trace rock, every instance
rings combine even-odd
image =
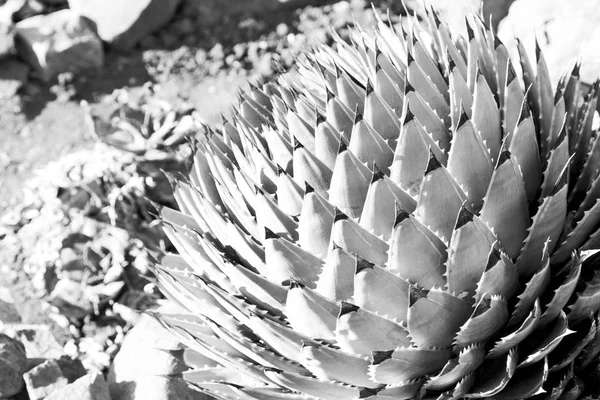
[[[571,3],[558,0],[516,0],[510,8],[508,16],[499,24],[499,35],[503,42],[513,51],[515,47],[514,34],[523,42],[529,54],[530,59],[535,65],[535,39],[536,35],[548,66],[553,85],[557,83],[561,74],[574,65],[575,61],[580,60],[581,64],[580,74],[583,81],[591,84],[600,75],[600,49],[597,44],[600,39],[600,11],[597,1],[591,0],[578,1],[576,5]]]
[[[27,372],[23,376],[30,400],[41,400],[45,398],[54,391],[60,389],[68,384],[68,380],[63,374],[57,362],[53,360],[46,360],[46,361]]]
[[[87,372],[82,363],[79,359],[75,359],[65,355],[54,360],[58,365],[64,377],[67,379],[68,383],[72,383],[78,379],[84,376]]]
[[[84,376],[80,378],[73,383],[69,384],[47,396],[45,400],[111,400],[107,384],[103,376],[97,373],[93,373]]]
[[[24,383],[22,377],[26,370],[27,366],[27,358],[22,344],[16,340],[4,334],[0,334],[0,398],[9,397],[19,393],[23,387]]]
[[[72,10],[88,18],[96,24],[97,31],[101,39],[113,47],[122,50],[129,50],[145,36],[161,28],[171,20],[180,1],[177,0],[69,0],[69,5]]]
[[[104,56],[102,43],[90,27],[86,20],[71,10],[66,9],[46,15],[41,15],[26,19],[16,24],[16,44],[19,55],[40,74],[43,80],[48,81],[63,72],[76,72],[87,69],[99,69],[103,64]]]
[[[15,96],[19,89],[28,82],[29,66],[13,58],[8,58],[0,61],[0,99],[5,98],[9,98]],[[2,320],[2,314],[0,310],[0,320]],[[0,302],[0,308],[2,307]]]
[[[49,327],[45,325],[29,324],[6,324],[3,330],[6,334],[20,341],[23,345],[28,358],[59,358],[64,355],[64,351],[51,332]]]
[[[109,384],[111,396],[115,399],[126,400],[142,399],[149,400],[191,400],[211,398],[190,388],[182,381],[167,378],[166,375],[179,373],[187,369],[186,365],[177,357],[175,353],[183,351],[183,346],[156,321],[147,315],[144,315],[136,326],[128,333],[123,342],[121,349],[116,356],[109,370],[107,380]]]
[[[21,318],[14,304],[14,301],[11,294],[9,289],[4,287],[0,286],[0,328],[3,324],[12,323],[17,323],[21,322]],[[0,80],[0,93],[2,93],[3,86]],[[0,77],[2,74],[1,69],[0,71]]]

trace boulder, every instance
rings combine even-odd
[[[22,377],[27,368],[27,358],[22,344],[16,340],[4,334],[0,334],[0,398],[9,397],[19,393],[23,387],[24,383]]]
[[[111,46],[120,50],[129,50],[134,46],[145,36],[161,28],[172,19],[180,0],[69,0],[69,5],[72,10],[86,17],[94,23],[100,38]]]
[[[597,44],[600,39],[600,9],[596,0],[582,0],[575,3],[558,0],[517,0],[511,5],[508,16],[499,24],[499,35],[502,41],[514,52],[515,46],[515,36],[521,40],[527,49],[531,61],[535,65],[535,41],[536,37],[543,52],[553,83],[557,83],[562,73],[571,68],[577,60],[581,61],[580,75],[583,81],[591,84],[600,75],[600,49]]]
[[[182,380],[168,378],[167,375],[180,373],[188,368],[178,355],[185,349],[179,342],[156,321],[145,314],[132,330],[128,333],[123,342],[121,348],[109,370],[107,378],[112,398],[124,400],[144,399],[149,400],[200,400],[212,398],[189,388]]]
[[[107,384],[103,376],[97,373],[90,373],[80,378],[73,383],[67,385],[53,392],[44,399],[48,400],[111,400]]]
[[[46,361],[26,372],[23,376],[30,400],[41,400],[47,397],[51,393],[67,385],[68,381],[66,377],[63,374],[57,362],[53,360],[46,360]]]
[[[48,81],[64,72],[77,72],[88,69],[99,69],[103,64],[104,56],[102,43],[90,26],[89,22],[71,10],[66,9],[46,15],[39,15],[24,20],[16,24],[16,45],[19,55],[33,68],[38,72],[43,80]]]

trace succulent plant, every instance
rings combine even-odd
[[[239,110],[218,130],[208,129],[198,137],[189,177],[172,180],[180,210],[160,209],[166,232],[180,253],[158,256],[156,271],[163,291],[188,311],[156,316],[191,349],[186,361],[192,368],[182,375],[188,382],[220,399],[458,399],[465,398],[522,399],[577,399],[585,390],[581,376],[600,352],[600,255],[597,251],[600,240],[600,136],[593,122],[598,106],[598,83],[587,89],[579,82],[577,65],[553,88],[542,52],[537,48],[534,65],[518,42],[519,62],[512,61],[505,46],[477,15],[467,19],[468,37],[454,37],[432,9],[423,20],[409,19],[405,25],[392,27],[380,19],[373,33],[356,27],[349,44],[336,36],[335,47],[319,46],[300,58],[297,72],[257,86],[240,95]]]

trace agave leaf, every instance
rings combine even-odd
[[[505,326],[509,318],[509,313],[506,300],[498,296],[490,296],[492,297],[482,299],[477,303],[471,316],[460,328],[455,340],[455,345],[459,348],[463,348],[475,343],[481,343],[485,342],[497,332]]]
[[[336,210],[336,215],[334,219],[334,224],[332,230],[331,238],[332,242],[341,247],[349,253],[353,253],[373,263],[381,265],[387,260],[388,245],[382,240],[367,231],[358,224],[349,218],[339,210]]]
[[[363,164],[357,157],[342,144],[338,155],[331,180],[331,184],[329,188],[329,201],[351,217],[358,218],[363,208],[372,174],[368,167]]]
[[[316,376],[321,379],[330,380],[335,380],[342,383],[369,388],[375,388],[381,386],[372,381],[368,375],[369,362],[368,358],[364,358],[346,353],[336,349],[324,345],[312,344],[306,344],[302,347],[301,354],[304,360],[303,365]]]
[[[532,335],[537,338],[534,343],[531,343],[531,339],[521,343],[520,348],[520,352],[522,359],[517,367],[520,368],[528,366],[538,362],[544,358],[558,346],[563,338],[574,333],[574,332],[568,329],[568,323],[566,315],[562,310],[558,318],[542,332],[542,338],[537,335]]]
[[[574,141],[572,142],[575,146],[573,150],[574,155],[571,172],[573,178],[579,175],[584,164],[585,158],[588,153],[593,133],[592,126],[593,117],[597,107],[598,95],[598,81],[592,87],[588,95],[589,100],[585,105],[579,118],[581,118],[576,130],[577,135]]]
[[[321,274],[317,283],[317,292],[333,301],[345,301],[350,299],[354,292],[354,274],[356,261],[355,257],[351,255],[338,246],[334,244],[334,247],[327,258]]]
[[[190,179],[193,185],[198,188],[211,203],[216,206],[222,206],[221,200],[216,188],[214,179],[210,175],[210,167],[205,153],[199,148],[194,155],[194,160],[193,167],[190,171]]]
[[[599,266],[600,254],[599,250],[592,250],[583,255],[583,263],[582,267],[583,275],[579,283],[571,302],[567,307],[568,311],[568,317],[570,322],[576,322],[587,317],[591,314],[596,313],[600,308],[600,303],[598,299],[600,298],[600,270]]]
[[[459,211],[466,199],[466,195],[449,173],[446,168],[442,166],[432,152],[429,160],[420,189],[419,199],[417,204],[416,215],[420,221],[438,234],[442,239],[447,241],[450,237]]]
[[[358,397],[358,388],[331,381],[326,381],[312,377],[289,373],[279,370],[270,369],[265,371],[265,375],[274,382],[293,391],[304,393],[315,398],[330,398],[333,400],[345,400],[349,398],[354,398]]]
[[[423,172],[426,168],[430,157],[430,151],[434,153],[437,159],[446,165],[446,157],[442,150],[419,122],[408,109],[402,126],[398,143],[395,149],[393,163],[390,169],[390,179],[412,195],[415,196],[418,194],[420,185],[423,178]]]
[[[576,182],[570,197],[570,201],[573,205],[578,204],[578,201],[582,201],[579,208],[576,218],[580,217],[583,211],[588,210],[594,198],[593,196],[597,196],[598,165],[600,164],[600,157],[598,153],[600,152],[600,135],[596,134],[591,145],[580,175]]]
[[[519,123],[513,133],[506,140],[510,142],[508,149],[514,156],[522,172],[528,203],[531,204],[537,199],[542,176],[541,171],[541,164],[539,154],[539,150],[534,123],[524,103]],[[549,185],[551,189],[558,176],[553,175],[549,177]]]
[[[410,195],[399,187],[388,177],[381,172],[376,171],[373,175],[360,219],[360,225],[385,241],[389,239],[393,229],[397,206],[412,213],[416,208],[416,200]]]
[[[423,99],[447,126],[450,122],[450,109],[446,100],[437,87],[424,72],[419,65],[413,58],[411,52],[408,53],[407,74],[408,82],[423,98]]]
[[[369,80],[366,89],[366,95],[364,115],[365,120],[370,124],[377,133],[393,147],[398,137],[400,130],[400,124],[397,115],[393,110],[381,97],[373,88]]]
[[[544,172],[544,178],[542,183],[541,192],[542,199],[552,191],[554,186],[564,173],[570,163],[570,159],[568,151],[568,144],[566,140],[566,133],[564,129],[556,142],[556,147],[550,151],[546,168]],[[574,194],[571,192],[570,197]],[[562,178],[566,180],[568,178]]]
[[[548,197],[544,198],[534,218],[527,238],[515,265],[521,276],[529,276],[545,266],[542,264],[543,258],[544,246],[548,246],[547,253],[552,253],[558,243],[559,238],[564,222],[564,217],[567,211],[567,201],[566,201],[568,186],[566,180],[568,171],[565,169],[561,177]]]
[[[474,94],[472,119],[473,123],[484,141],[489,152],[493,163],[495,163],[499,154],[501,145],[502,133],[500,113],[495,99],[485,78],[480,74],[478,74],[474,90]]]
[[[352,136],[348,148],[361,162],[366,164],[372,170],[376,164],[384,173],[388,173],[388,169],[391,165],[394,157],[394,152],[384,140],[358,112],[355,117],[354,126],[352,132]]]
[[[336,320],[340,307],[335,303],[331,301],[297,282],[292,281],[288,292],[286,304],[286,313],[288,321],[294,330],[302,334],[312,338],[320,338],[328,340],[334,340],[335,336],[334,332],[335,328]]]
[[[548,358],[550,367],[549,371],[552,372],[558,371],[564,368],[572,362],[593,339],[598,330],[598,326],[594,317],[590,317],[573,326],[574,333],[564,338],[556,348],[550,353]]]
[[[420,40],[417,40],[413,43],[412,54],[418,65],[422,71],[435,86],[437,90],[444,98],[447,107],[450,100],[449,85],[442,75],[437,65],[436,66],[425,47]]]
[[[348,138],[350,137],[353,124],[353,110],[340,101],[331,91],[327,91],[326,112],[326,118],[337,131],[341,132],[344,137]]]
[[[495,343],[493,348],[489,352],[487,357],[491,359],[497,358],[506,353],[527,338],[534,330],[538,324],[541,313],[541,307],[538,299],[536,300],[533,308],[525,319],[517,328],[512,330],[511,332],[504,335]]]
[[[297,222],[291,217],[281,210],[276,203],[272,200],[270,195],[264,194],[257,186],[254,206],[255,204],[255,210],[256,220],[258,224],[270,230],[277,235],[293,241],[297,240],[298,236],[297,232],[298,226]]]
[[[282,169],[280,169],[277,181],[277,205],[279,209],[289,216],[298,216],[301,212],[304,193],[303,189]]]
[[[555,399],[559,399],[567,387],[573,379],[573,370],[572,365],[557,371],[550,371],[547,379],[543,387],[543,388],[546,393],[546,398],[551,400]]]
[[[290,137],[290,142],[297,141],[301,143],[310,153],[315,154],[315,138],[314,125],[303,119],[295,112],[288,108],[287,120]]]
[[[551,295],[552,297],[550,301],[545,305],[545,309],[541,317],[540,326],[545,326],[557,318],[575,290],[581,274],[581,264],[578,257],[576,257],[567,274],[563,277],[558,276],[553,278],[553,284],[558,286],[555,290],[546,292],[546,295]]]
[[[335,64],[336,76],[336,83],[338,96],[343,103],[350,109],[358,109],[359,114],[364,112],[365,97],[364,94],[364,87],[362,87],[355,82],[351,80],[348,74],[336,65]]]
[[[462,350],[458,356],[458,357],[450,359],[444,366],[439,374],[433,377],[424,385],[427,389],[434,390],[442,390],[446,389],[452,385],[457,383],[462,379],[476,370],[485,361],[485,350],[482,346],[476,345],[472,345]]]
[[[370,355],[371,351],[382,351],[410,345],[410,339],[407,331],[405,327],[390,319],[378,315],[363,309],[351,303],[343,302],[338,316],[335,334],[336,334],[337,345],[344,351],[353,354],[365,356]]]
[[[395,386],[387,386],[382,388],[372,389],[362,389],[359,394],[361,399],[378,400],[409,400],[415,398],[418,394],[424,381],[420,380],[415,380],[413,381],[407,381]]]
[[[286,359],[275,353],[269,349],[257,344],[246,338],[238,336],[233,336],[213,322],[207,320],[206,322],[220,339],[224,341],[241,353],[248,359],[257,364],[270,368],[282,368],[289,372],[298,373],[305,373],[305,368]]]
[[[307,183],[323,196],[326,197],[333,178],[333,172],[319,159],[312,153],[306,149],[301,144],[296,143],[293,154],[293,176],[297,183],[302,186]]]
[[[534,94],[538,97],[540,125],[540,138],[542,155],[548,154],[544,150],[551,148],[551,145],[553,140],[552,125],[552,121],[554,106],[554,99],[551,80],[545,59],[540,49],[539,44],[536,39],[536,56],[537,66],[536,85],[539,92]]]
[[[422,125],[437,144],[446,154],[450,148],[450,134],[447,127],[444,123],[424,100],[419,93],[414,90],[408,83],[405,94],[408,104],[408,109]]]
[[[501,358],[485,360],[480,369],[481,373],[476,380],[473,387],[470,389],[469,393],[464,396],[467,398],[486,398],[491,397],[503,390],[509,382],[515,372],[518,358],[517,348],[513,348]]]
[[[271,154],[273,161],[288,173],[292,172],[291,167],[293,150],[290,141],[282,136],[277,130],[271,128],[263,129],[263,133],[268,145],[270,154]],[[203,193],[204,189],[202,189]]]
[[[479,56],[478,45],[477,41],[474,36],[474,32],[467,18],[465,16],[466,27],[468,36],[467,37],[467,72],[466,81],[469,88],[471,92],[475,92],[475,86],[479,69],[480,68],[479,63],[480,63]]]
[[[509,137],[520,121],[522,114],[522,110],[524,107],[528,107],[524,92],[516,76],[513,65],[509,61],[506,74],[506,88],[504,89],[503,122],[503,128],[505,137]]]
[[[575,362],[575,368],[579,371],[584,369],[594,360],[600,352],[600,322],[597,313],[590,318],[594,319],[596,327],[596,330],[589,344],[585,346],[581,353],[577,355]]]
[[[387,261],[387,268],[407,281],[416,283],[421,287],[428,289],[444,286],[446,282],[444,276],[443,264],[446,259],[446,245],[432,232],[416,218],[405,211],[399,210],[396,217],[390,241],[389,257]],[[416,248],[421,249],[417,252],[410,250]]]
[[[328,202],[310,186],[306,185],[305,194],[299,219],[298,230],[299,239],[298,242],[301,247],[320,258],[324,258],[327,253],[335,214],[335,207]]]
[[[485,195],[491,179],[494,168],[490,155],[481,137],[475,128],[474,124],[468,119],[464,111],[453,135],[452,146],[449,153],[447,167],[448,171],[465,192],[470,202],[475,210],[481,209]],[[464,161],[469,158],[469,162]]]
[[[463,205],[458,215],[455,227],[451,237],[448,249],[448,258],[445,266],[446,270],[445,275],[447,279],[447,284],[450,291],[457,293],[469,292],[470,296],[474,293],[478,283],[481,279],[487,264],[488,256],[494,245],[497,239],[489,227],[478,217],[471,212]],[[483,290],[491,290],[491,288],[484,287]],[[494,280],[494,284],[499,283]]]
[[[556,265],[564,263],[575,249],[585,241],[593,231],[600,221],[600,201],[596,201],[590,209],[584,213],[582,218],[576,223],[573,229],[566,237],[554,253],[552,257],[552,263]]]
[[[388,385],[399,385],[407,381],[413,380],[439,371],[451,357],[452,353],[449,349],[402,347],[394,350],[384,351],[374,351],[372,356],[373,362],[370,368],[370,373],[372,377],[376,382]]]
[[[387,269],[377,266],[365,260],[356,257],[354,261],[355,267],[354,284],[354,303],[360,307],[398,321],[406,320],[407,312],[409,304],[409,298],[410,284]]]
[[[471,312],[471,306],[465,301],[450,293],[435,288],[427,291],[411,287],[409,294],[409,305],[407,317],[408,329],[415,344],[420,347],[447,347],[451,345],[454,338],[459,329],[468,318]]]
[[[527,200],[522,175],[516,161],[508,150],[504,150],[498,160],[481,212],[481,218],[493,229],[507,253],[513,260],[517,257],[527,234],[527,229],[529,225],[529,214]]]
[[[452,127],[457,127],[462,113],[465,112],[470,119],[472,116],[473,96],[465,80],[454,63],[452,62],[450,66],[449,82]]]
[[[381,66],[381,57],[378,55],[378,62],[376,66],[376,72],[373,84],[375,92],[379,94],[384,101],[392,108],[398,117],[400,117],[402,112],[404,101],[404,97],[403,90],[404,86],[403,82],[398,80],[394,81],[386,71],[386,69]]]
[[[329,169],[333,170],[339,149],[342,134],[334,128],[332,124],[327,121],[323,116],[317,120],[317,127],[315,133],[315,146],[316,148],[315,153],[316,157],[322,161]]]
[[[431,15],[437,29],[433,30],[439,39],[440,44],[438,50],[439,54],[443,54],[448,53],[448,58],[454,62],[464,79],[466,80],[467,74],[467,66],[463,57],[460,53],[455,43],[452,39],[447,25],[445,22],[441,22],[433,10],[432,9]]]
[[[485,264],[485,269],[478,283],[474,299],[478,301],[486,295],[497,295],[507,299],[512,299],[517,290],[519,277],[516,269],[509,257],[498,249],[497,241],[492,247],[487,257],[487,261]]]
[[[548,363],[546,358],[526,368],[518,369],[513,377],[505,388],[499,393],[494,396],[494,399],[501,400],[507,400],[524,399],[534,395],[543,393],[542,387],[548,376]]]
[[[271,232],[267,231],[266,239],[263,244],[265,248],[265,261],[268,271],[268,275],[272,280],[282,282],[289,279],[293,279],[313,289],[316,288],[316,282],[323,266],[323,261],[295,244],[276,235]]]

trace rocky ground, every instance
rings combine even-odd
[[[167,336],[144,311],[164,305],[149,269],[156,251],[171,246],[154,220],[157,206],[172,204],[168,175],[184,172],[191,149],[185,137],[207,125],[218,125],[229,114],[241,87],[292,68],[297,54],[309,45],[331,42],[331,27],[345,35],[354,20],[368,28],[377,14],[395,24],[405,12],[399,1],[387,0],[374,1],[374,9],[364,0],[341,1],[217,0],[0,0],[0,189],[0,399],[67,399],[77,397],[100,399],[192,399],[204,397],[166,376],[183,371],[186,350]],[[544,47],[565,46],[565,36],[550,30],[564,30],[564,21],[557,16],[571,13],[576,20],[581,14],[552,0],[543,4],[550,12],[532,22],[543,28]],[[480,0],[438,3],[447,20],[460,26],[466,8],[480,8]],[[483,10],[496,26],[507,12],[511,1],[483,1]],[[585,21],[579,23],[580,35],[595,29],[592,6]],[[560,51],[553,52],[551,71],[562,71],[565,65]],[[509,42],[514,28],[505,20],[500,25],[500,35]],[[511,11],[508,18],[520,27],[533,25],[518,20],[527,11]],[[540,0],[516,0],[522,9],[540,7]],[[419,2],[405,1],[412,11],[419,13]],[[521,36],[533,37],[532,29],[521,28]]]

